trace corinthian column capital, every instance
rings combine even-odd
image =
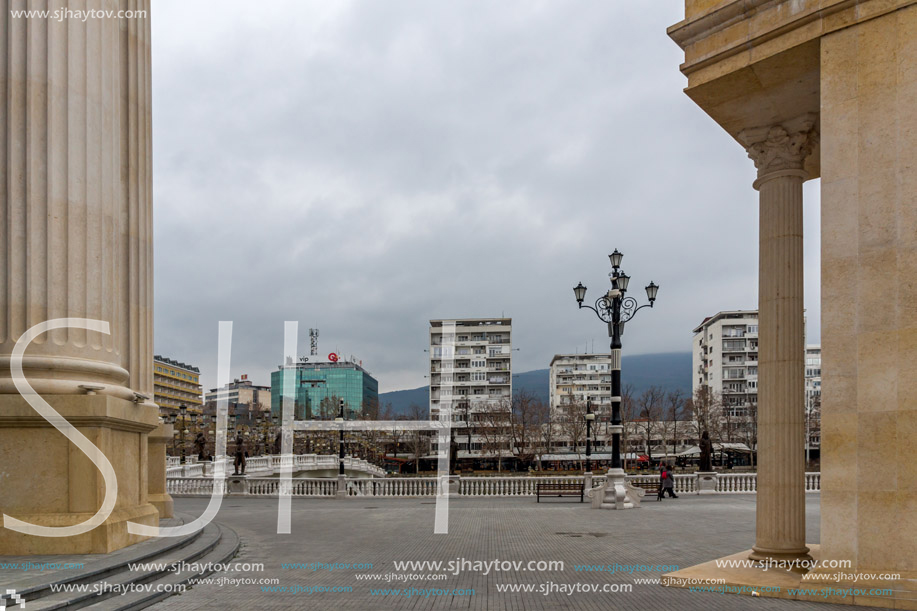
[[[804,162],[818,144],[818,134],[816,129],[817,115],[810,113],[792,120],[778,124],[744,130],[739,134],[739,139],[746,148],[749,158],[753,160],[758,171],[758,178],[755,187],[768,178],[782,175],[793,174],[808,178],[804,171]]]

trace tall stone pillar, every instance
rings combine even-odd
[[[80,3],[0,0],[0,162],[5,180],[0,187],[0,373],[0,461],[4,474],[0,512],[32,525],[61,526],[81,523],[98,510],[105,493],[105,481],[88,457],[34,410],[17,391],[10,365],[15,344],[32,327],[52,319],[81,318],[108,322],[109,334],[70,326],[36,335],[22,358],[23,375],[32,388],[105,454],[118,477],[117,504],[106,522],[87,535],[58,538],[24,534],[0,527],[0,550],[10,554],[108,552],[141,539],[126,533],[127,520],[156,525],[157,513],[147,498],[147,434],[157,426],[158,410],[152,402],[152,235],[150,19],[148,0],[86,0]],[[48,18],[18,16],[10,12],[27,9],[58,11]]]
[[[173,507],[173,500],[167,491],[167,482],[166,445],[172,442],[174,433],[172,424],[160,424],[148,437],[148,484],[149,502],[157,508],[160,519],[170,518],[174,516]]]
[[[751,558],[787,560],[809,558],[805,542],[804,384],[803,220],[803,182],[809,177],[802,167],[816,140],[815,115],[807,115],[783,124],[743,131],[740,135],[759,172],[754,186],[759,192],[759,296],[758,441],[759,462],[757,480],[756,539]]]

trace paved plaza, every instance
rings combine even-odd
[[[353,588],[344,592],[265,592],[262,585],[198,585],[151,608],[159,611],[205,609],[369,609],[576,610],[746,609],[802,611],[809,610],[854,609],[858,607],[694,591],[633,582],[658,577],[659,572],[577,571],[576,565],[676,565],[683,568],[749,548],[754,541],[755,495],[684,496],[660,502],[646,501],[640,510],[598,511],[570,499],[535,502],[535,498],[450,498],[449,535],[433,535],[434,500],[430,498],[404,499],[293,499],[292,535],[276,535],[277,500],[225,498],[217,520],[238,532],[243,543],[235,562],[264,563],[264,572],[232,571],[211,576],[238,579],[279,578],[279,587],[296,588],[333,587]],[[484,573],[469,567],[442,580],[429,578],[415,581],[365,581],[356,575],[428,574],[436,571],[396,568],[395,561],[460,561],[563,561],[563,570],[515,570]],[[819,495],[807,495],[807,542],[819,541]],[[576,584],[633,584],[631,592],[558,592]],[[371,564],[372,569],[282,568],[284,563]],[[206,499],[176,499],[176,510],[197,516],[206,504]],[[535,583],[535,593],[498,592],[502,586]],[[414,588],[413,594],[373,594],[373,590]],[[430,589],[466,591],[462,594],[416,593]],[[554,588],[548,595],[537,592],[541,588]]]

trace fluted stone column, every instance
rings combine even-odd
[[[99,393],[134,400],[133,390],[152,396],[152,259],[151,94],[148,1],[91,0],[69,4],[70,9],[106,11],[147,10],[147,18],[118,19],[110,17],[46,19],[11,16],[11,10],[68,8],[68,3],[15,0],[0,0],[0,70],[4,71],[0,96],[0,165],[8,179],[0,188],[3,204],[0,208],[0,273],[0,394],[17,394],[10,378],[9,358],[16,340],[30,327],[52,318],[77,317],[108,321],[111,335],[80,329],[58,329],[37,337],[26,353],[23,370],[31,385],[41,394],[79,394],[81,385],[102,385]]]
[[[148,437],[148,486],[149,502],[158,509],[160,519],[173,518],[173,500],[167,491],[167,481],[166,446],[171,443],[174,435],[173,426],[169,424],[160,424]]]
[[[109,334],[78,328],[59,328],[40,334],[30,344],[22,361],[24,377],[34,390],[109,458],[118,480],[117,504],[109,519],[86,535],[59,538],[28,535],[0,527],[0,554],[107,552],[143,539],[125,532],[128,521],[155,525],[159,515],[147,499],[147,434],[158,425],[158,409],[152,401],[152,237],[150,0],[86,0],[80,1],[0,0],[0,165],[4,179],[0,184],[0,461],[4,471],[0,512],[33,525],[53,527],[81,524],[101,507],[107,486],[95,465],[18,394],[10,368],[14,345],[33,326],[53,319],[80,318],[108,323]],[[51,10],[50,19],[12,14],[21,10]]]
[[[803,220],[803,183],[809,176],[803,169],[805,160],[816,144],[816,116],[808,115],[783,124],[743,131],[741,136],[759,172],[754,186],[759,192],[760,218],[759,272],[758,441],[759,462],[757,479],[756,540],[751,557],[755,559],[801,559],[809,557],[805,542],[804,383]]]

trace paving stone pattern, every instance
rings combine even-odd
[[[431,610],[435,609],[496,610],[699,610],[708,611],[741,609],[803,611],[851,610],[857,607],[702,592],[636,583],[630,593],[497,593],[497,584],[633,583],[633,578],[651,578],[659,573],[577,572],[573,565],[692,565],[750,548],[754,541],[755,495],[687,496],[645,503],[641,509],[625,511],[599,511],[569,499],[535,502],[534,498],[451,498],[449,535],[433,535],[434,499],[293,499],[292,535],[276,535],[276,500],[225,498],[217,520],[236,530],[244,542],[236,561],[264,563],[264,573],[226,572],[223,577],[278,577],[282,586],[351,586],[353,592],[300,594],[262,591],[262,585],[199,585],[152,607],[155,611],[252,609]],[[356,580],[355,573],[395,573],[393,561],[454,560],[460,558],[472,561],[505,560],[531,560],[564,561],[564,571],[463,572],[445,579],[385,583]],[[474,596],[371,595],[371,588],[474,589]],[[338,570],[281,569],[281,563],[372,563],[372,570]],[[808,542],[819,542],[819,496],[807,495]],[[204,509],[204,499],[176,499],[176,510],[196,515]]]

